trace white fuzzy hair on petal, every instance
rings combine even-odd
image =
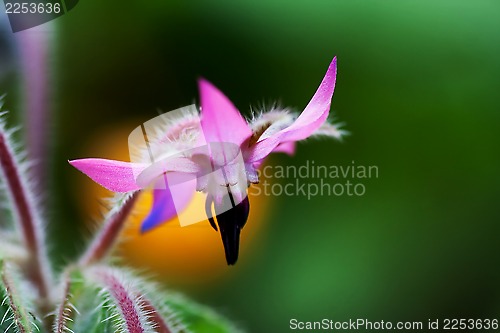
[[[334,138],[338,140],[342,140],[345,136],[349,135],[349,132],[343,129],[342,130],[343,123],[331,123],[327,121],[321,125],[312,135],[312,137],[316,137],[323,136],[330,137]]]
[[[195,105],[190,105],[185,107],[166,113],[154,118],[154,123],[150,121],[144,128],[147,136],[148,146],[142,146],[136,151],[131,152],[134,161],[140,161],[144,163],[148,163],[155,162],[150,159],[157,160],[188,151],[193,148],[195,148],[201,133],[200,120],[199,112]]]
[[[281,130],[291,125],[296,119],[297,115],[286,108],[282,108],[277,105],[273,106],[267,111],[260,112],[256,117],[255,114],[253,118],[249,124],[251,129],[254,134],[254,142],[264,139],[271,136]]]

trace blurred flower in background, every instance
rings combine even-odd
[[[7,75],[13,70],[14,57],[13,55],[14,51],[13,40],[8,21],[5,16],[1,16],[0,19],[0,74],[0,86],[4,86],[4,80]]]

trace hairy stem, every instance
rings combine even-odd
[[[142,321],[140,317],[144,317],[144,313],[141,313],[141,309],[138,303],[138,298],[128,289],[124,285],[120,279],[114,274],[112,270],[106,269],[97,269],[95,272],[98,279],[103,283],[118,307],[126,327],[126,333],[142,333],[146,331]]]
[[[168,326],[165,320],[164,319],[151,302],[147,299],[142,299],[142,302],[143,308],[149,315],[149,320],[153,322],[155,326],[156,331],[159,333],[171,333],[171,331]]]
[[[140,192],[138,191],[129,195],[124,201],[118,209],[110,211],[105,219],[103,227],[101,229],[95,237],[86,251],[80,260],[80,264],[84,266],[99,262],[109,254],[114,247],[124,227],[126,221],[132,211]]]
[[[24,333],[27,332],[27,328],[23,325],[23,316],[21,313],[21,309],[17,307],[17,306],[14,299],[13,292],[14,292],[10,282],[4,274],[2,277],[2,281],[5,287],[5,289],[10,307],[10,309],[12,312],[13,319],[12,320],[13,324],[18,324],[17,330],[18,329],[20,333]]]
[[[68,331],[67,322],[71,319],[71,315],[73,311],[69,300],[70,298],[70,291],[71,281],[69,276],[65,276],[63,282],[64,284],[64,288],[61,302],[57,308],[55,315],[54,328],[54,333],[64,333]]]
[[[9,143],[8,134],[3,130],[3,126],[0,126],[0,168],[3,174],[7,191],[13,212],[15,221],[21,232],[24,242],[29,254],[29,261],[27,262],[28,274],[34,284],[37,288],[40,295],[44,299],[48,297],[49,291],[48,287],[50,279],[49,266],[46,253],[42,242],[43,238],[42,223],[34,201],[31,195],[31,190],[26,179],[21,176],[21,168],[13,152],[13,149]]]

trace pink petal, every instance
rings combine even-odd
[[[240,113],[228,98],[212,84],[204,79],[199,79],[199,85],[201,104],[201,125],[207,143],[216,142],[224,142],[233,143],[239,146],[248,138],[252,135],[252,131],[245,120]]]
[[[294,141],[289,141],[281,143],[279,145],[275,147],[272,153],[284,153],[289,155],[292,156],[295,154],[296,148],[296,142]],[[254,168],[259,169],[265,161],[265,158],[262,159],[251,163],[251,164]],[[253,176],[248,169],[248,165],[247,168],[247,176]],[[258,178],[258,177],[254,178],[257,182]]]
[[[111,191],[118,192],[127,192],[141,189],[136,183],[134,176],[134,174],[138,174],[144,170],[147,165],[120,161],[94,158],[88,158],[69,161],[70,164],[85,174],[97,183]]]
[[[292,156],[295,154],[296,148],[296,142],[294,141],[289,141],[281,143],[273,150],[273,152],[284,153]]]
[[[268,155],[280,144],[284,142],[302,140],[308,137],[326,121],[330,108],[331,101],[334,91],[336,79],[336,56],[330,64],[328,69],[318,89],[304,110],[296,120],[288,127],[280,131],[269,137],[257,142],[246,155],[247,161],[252,162],[259,161],[263,159]]]
[[[315,94],[304,110],[291,126],[283,130],[286,140],[291,140],[296,141],[305,139],[321,126],[327,118],[330,109],[331,101],[334,91],[336,79],[336,73],[337,69],[335,57],[332,61],[320,85]]]

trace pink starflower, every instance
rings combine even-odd
[[[196,190],[206,194],[206,215],[213,228],[220,231],[228,264],[232,265],[237,261],[238,255],[240,232],[247,220],[250,208],[247,192],[249,185],[258,183],[258,169],[268,155],[274,152],[294,153],[296,142],[312,136],[323,135],[340,139],[345,132],[327,121],[336,80],[336,59],[334,57],[316,93],[299,116],[286,109],[276,108],[254,115],[253,119],[247,121],[225,95],[209,82],[203,79],[199,79],[200,110],[193,106],[182,108],[154,129],[155,134],[147,136],[145,140],[145,149],[131,149],[131,156],[137,156],[130,162],[93,158],[73,160],[69,163],[107,189],[117,192],[135,191],[153,186],[154,190],[153,208],[140,229],[146,231],[176,216],[189,202]],[[143,125],[136,130],[141,138],[147,134]]]

